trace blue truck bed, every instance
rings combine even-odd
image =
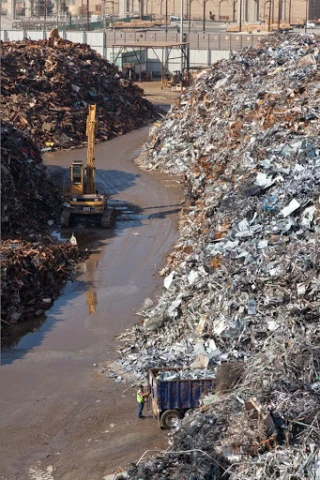
[[[179,369],[171,368],[154,368],[149,370],[149,379],[152,401],[153,412],[158,416],[164,411],[173,409],[182,410],[199,407],[199,401],[202,394],[206,394],[214,389],[214,379],[180,379],[165,381],[167,380],[157,380],[156,375],[161,371],[179,371]]]

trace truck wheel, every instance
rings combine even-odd
[[[160,420],[160,424],[162,428],[166,429],[170,429],[171,428],[175,425],[176,421],[177,420],[181,419],[181,415],[179,411],[177,410],[166,410],[161,416]]]

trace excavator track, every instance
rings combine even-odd
[[[60,219],[61,228],[62,227],[69,227],[70,223],[71,210],[69,209],[65,209],[62,213]]]
[[[104,212],[101,219],[101,224],[100,224],[102,228],[111,228],[115,221],[115,209],[111,209],[107,208]]]

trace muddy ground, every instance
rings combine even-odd
[[[181,206],[183,188],[181,179],[143,172],[132,162],[150,133],[147,127],[96,147],[97,183],[110,194],[110,205],[117,208],[120,212],[115,228],[109,231],[82,228],[63,230],[62,237],[66,239],[74,233],[80,246],[93,252],[87,260],[79,266],[77,279],[67,284],[63,294],[48,313],[44,324],[22,338],[14,348],[2,350],[2,365],[0,369],[1,395],[1,480],[102,480],[106,475],[127,467],[128,462],[138,460],[146,449],[167,447],[167,434],[159,429],[150,412],[145,413],[150,417],[139,421],[136,416],[135,390],[130,382],[116,383],[103,372],[103,366],[116,358],[117,335],[141,319],[134,314],[147,296],[156,301],[164,281],[156,274],[165,264],[166,257],[178,237],[178,216]],[[47,154],[45,159],[54,178],[60,182],[68,178],[69,166],[73,159],[85,159],[85,150]],[[150,100],[158,104],[167,104],[177,99],[177,94],[167,89],[163,91],[155,84],[141,84]]]

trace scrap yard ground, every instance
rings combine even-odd
[[[125,207],[112,231],[75,232],[80,246],[95,251],[81,267],[78,282],[68,284],[63,294],[48,313],[47,321],[41,328],[26,336],[12,349],[3,349],[0,374],[2,389],[1,401],[2,421],[1,449],[2,453],[1,479],[6,480],[75,480],[99,480],[121,467],[126,468],[128,461],[135,461],[149,448],[166,448],[166,436],[151,417],[142,422],[136,419],[135,389],[128,383],[116,383],[101,372],[105,361],[114,359],[116,344],[113,338],[138,320],[134,315],[146,296],[156,297],[162,282],[157,276],[157,269],[164,266],[165,258],[177,237],[177,218],[181,200],[181,184],[178,178],[172,179],[161,174],[150,175],[142,172],[131,162],[149,136],[149,126],[97,146],[96,157],[99,180],[110,194],[115,205]],[[73,158],[84,158],[85,149],[47,155],[46,162],[53,174],[66,178],[68,174],[68,167]],[[167,103],[166,92],[172,100],[177,94],[160,90],[159,85],[148,87],[148,96],[156,103]],[[86,290],[93,284],[98,298],[95,315],[90,316]],[[66,230],[65,238],[70,238],[72,231]]]

